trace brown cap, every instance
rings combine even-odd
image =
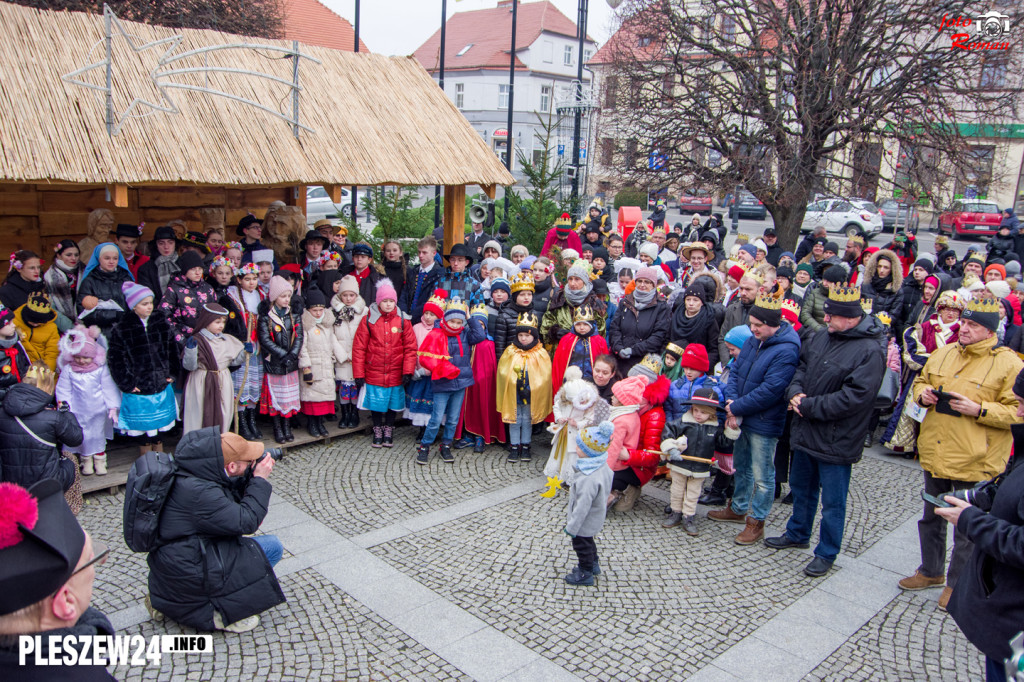
[[[265,451],[262,443],[258,442],[248,441],[236,434],[232,433],[226,433],[221,435],[222,450],[225,464],[233,462],[244,461],[253,461],[260,457]]]

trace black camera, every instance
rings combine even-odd
[[[253,461],[253,467],[269,455],[275,462],[284,458],[284,451],[280,448],[268,448],[260,457]]]
[[[1000,475],[995,478],[982,482],[971,488],[957,490],[946,494],[948,495],[967,502],[986,512],[990,511],[995,497],[1004,475]]]

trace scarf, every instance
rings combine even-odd
[[[652,303],[657,293],[656,289],[653,289],[647,292],[642,292],[634,288],[632,294],[637,310],[645,308]]]
[[[73,361],[68,364],[72,372],[81,374],[90,373],[100,368],[100,365],[96,362],[95,358],[90,358],[90,362],[85,365],[81,365]]]
[[[69,268],[66,264],[59,260],[55,260],[54,264],[66,278],[70,287],[74,290],[78,279],[78,275],[82,267],[80,263],[73,268]]]
[[[574,291],[567,286],[564,288],[565,297],[573,307],[578,307],[582,304],[593,289],[593,284],[588,281],[582,289]]]
[[[177,253],[170,256],[158,256],[155,260],[161,290],[165,290],[172,278],[180,272],[177,262],[178,258]]]
[[[672,327],[672,332],[673,338],[693,342],[697,342],[701,332],[705,330],[712,314],[707,305],[703,305],[698,313],[692,317],[687,317],[685,311],[685,303],[677,308],[677,313],[673,320]],[[634,290],[634,298],[636,293]]]
[[[261,298],[257,289],[255,289],[251,292],[248,292],[242,289],[239,289],[240,297],[244,305],[247,312],[255,314],[258,313],[258,309]]]
[[[16,332],[11,338],[0,337],[0,348],[7,349],[14,348],[17,344],[19,340],[19,336]]]
[[[595,457],[579,457],[574,465],[582,475],[588,475],[600,469],[606,462],[606,457],[597,456]]]
[[[619,417],[637,412],[639,408],[638,403],[633,405],[626,405],[612,406],[610,409],[609,420],[613,421]]]
[[[221,391],[219,369],[209,340],[221,337],[204,329],[194,337],[198,342],[198,359],[200,367],[206,370],[203,389],[203,409],[202,424],[204,428],[212,426],[223,427],[223,412],[221,404]]]
[[[876,293],[881,293],[887,290],[893,281],[892,275],[891,273],[885,277],[881,277],[876,274],[872,276],[871,285]]]

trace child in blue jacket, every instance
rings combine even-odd
[[[680,377],[671,383],[668,400],[664,403],[664,407],[666,415],[666,424],[680,420],[690,408],[689,402],[698,388],[711,388],[721,400],[723,394],[720,386],[714,377],[708,374],[710,367],[708,352],[703,345],[692,343],[687,345],[679,361],[682,373]]]

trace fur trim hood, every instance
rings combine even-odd
[[[892,271],[892,282],[889,286],[889,291],[897,291],[902,287],[903,281],[903,277],[902,264],[898,257],[892,250],[886,249],[880,249],[872,254],[867,261],[865,265],[864,278],[864,282],[869,283],[876,274],[878,259],[885,258],[889,260]]]

